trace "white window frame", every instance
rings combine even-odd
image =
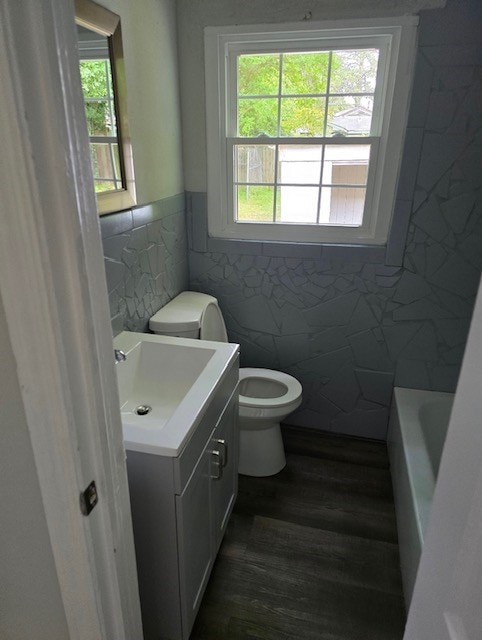
[[[206,27],[205,32],[206,109],[208,188],[208,230],[211,237],[266,241],[342,244],[386,245],[394,205],[406,127],[415,56],[418,19],[415,15],[391,19],[355,20],[289,25],[251,25],[240,27]],[[338,138],[297,138],[297,144],[348,144],[358,141],[372,144],[363,222],[361,226],[352,227],[321,224],[253,223],[235,221],[233,213],[233,144],[249,143],[250,139],[236,138],[236,131],[230,130],[230,123],[236,122],[236,59],[239,54],[298,51],[315,51],[319,49],[358,47],[377,47],[380,51],[371,136]],[[286,138],[268,138],[271,143],[283,143]]]

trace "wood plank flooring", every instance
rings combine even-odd
[[[288,464],[280,474],[267,478],[240,477],[238,499],[191,636],[192,640],[401,640],[405,621],[392,490],[386,448],[382,443],[324,435],[314,431],[285,426],[283,433]]]

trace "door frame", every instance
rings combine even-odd
[[[0,293],[16,365],[12,374],[18,377],[70,639],[83,640],[141,640],[142,630],[129,499],[102,248],[78,66],[73,2],[63,0],[5,0],[0,5],[0,128],[2,132],[2,153],[0,159],[1,209],[0,256]],[[100,501],[88,517],[81,514],[79,495],[93,479],[96,483]]]

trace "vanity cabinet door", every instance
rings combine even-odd
[[[212,471],[212,448],[209,441],[196,466],[182,494],[176,497],[176,512],[180,587],[182,618],[182,638],[187,640],[200,604],[210,573],[215,556],[212,537],[212,519],[213,515],[211,495]]]
[[[213,477],[212,486],[213,510],[213,528],[215,555],[218,550],[237,496],[238,470],[238,440],[239,436],[237,427],[238,411],[238,402],[237,393],[235,393],[228,404],[214,432],[212,449],[219,451],[222,467],[222,473],[212,474],[220,477]]]

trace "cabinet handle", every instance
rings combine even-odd
[[[228,448],[224,439],[216,439],[215,442],[220,448],[221,458],[221,463],[224,468],[227,465],[228,459]]]
[[[211,473],[211,478],[218,480],[222,478],[223,474],[223,463],[221,454],[219,450],[214,450],[211,452],[213,457],[212,464],[214,468],[214,473]]]

